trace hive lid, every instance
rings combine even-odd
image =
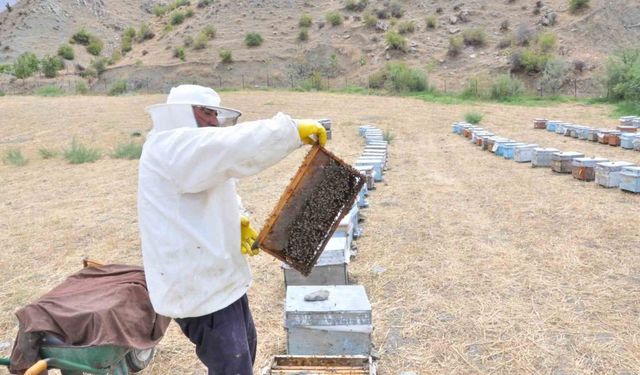
[[[576,166],[584,166],[588,167],[590,166],[594,166],[598,163],[606,162],[609,160],[605,158],[600,158],[596,157],[592,158],[586,157],[579,157],[573,159],[573,165]]]
[[[634,166],[634,163],[623,161],[608,161],[606,162],[599,163],[598,162],[597,167],[602,167],[603,169],[614,170],[620,170],[624,167],[629,167]]]
[[[540,153],[554,153],[559,152],[559,150],[554,148],[542,148],[538,147],[533,149],[535,150],[533,151]]]
[[[623,167],[621,173],[628,176],[640,177],[640,167],[636,166],[629,166],[627,167]]]
[[[371,306],[363,285],[326,285],[324,286],[288,286],[286,291],[285,310],[287,328],[298,326],[325,326],[348,325],[364,325],[371,324]],[[322,290],[329,291],[328,299],[322,301],[305,301],[305,296]]]
[[[561,159],[572,159],[580,157],[584,157],[584,155],[583,153],[575,152],[558,152],[553,155]]]

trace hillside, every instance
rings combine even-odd
[[[403,16],[379,20],[379,27],[368,27],[363,23],[365,11],[348,11],[344,1],[313,2],[304,0],[215,0],[209,5],[198,7],[196,1],[175,11],[192,10],[193,16],[176,25],[171,25],[171,12],[159,17],[153,14],[154,6],[167,4],[155,1],[89,0],[22,0],[13,7],[13,11],[0,13],[0,63],[11,63],[21,52],[34,51],[39,56],[56,53],[58,47],[82,27],[105,42],[102,56],[111,57],[114,50],[119,50],[124,30],[129,27],[139,28],[142,23],[148,24],[155,35],[151,40],[133,44],[132,50],[105,71],[99,80],[90,82],[95,91],[103,90],[117,79],[126,79],[133,87],[153,90],[164,89],[180,81],[207,81],[213,85],[227,87],[297,85],[314,71],[321,72],[328,86],[365,85],[369,75],[391,60],[402,60],[412,66],[428,71],[431,83],[440,89],[457,90],[465,86],[468,78],[475,77],[486,80],[498,73],[510,71],[510,51],[521,47],[498,48],[499,44],[510,38],[517,40],[524,35],[533,44],[537,33],[552,32],[557,40],[550,54],[564,59],[571,68],[576,60],[582,69],[570,71],[571,77],[578,81],[581,93],[596,92],[593,82],[610,53],[620,48],[632,45],[640,36],[640,4],[634,0],[592,0],[589,7],[576,13],[569,12],[567,0],[528,1],[518,0],[452,2],[441,0],[427,2],[414,0],[395,2],[371,0],[366,8],[371,11],[396,8]],[[457,57],[447,54],[450,38],[472,28],[482,30],[485,35],[484,46],[463,46]],[[414,31],[406,33],[406,51],[386,49],[384,28],[395,30],[407,21],[414,21]],[[86,68],[93,58],[81,45],[74,45],[76,58],[62,72],[69,75],[78,73],[77,63]],[[215,28],[217,34],[200,51],[189,45],[207,25]],[[313,20],[306,41],[298,41],[299,18],[308,13]],[[258,32],[265,41],[259,47],[247,47],[243,41],[248,32]],[[326,20],[326,13],[337,10],[344,18],[342,25],[332,26]],[[519,73],[532,89],[541,73]],[[221,47],[231,51],[233,63],[223,64],[219,54]],[[542,17],[555,13],[555,25],[542,26]],[[427,28],[425,18],[432,15],[437,20],[435,29]],[[184,62],[175,56],[174,49],[184,47]],[[3,87],[8,85],[6,76]]]

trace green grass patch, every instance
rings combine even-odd
[[[127,92],[127,81],[125,80],[118,80],[112,84],[108,92],[109,96],[114,96],[121,95]]]
[[[143,145],[137,142],[131,141],[127,143],[119,143],[116,147],[114,151],[111,155],[112,158],[121,159],[126,159],[131,160],[140,159]]]
[[[259,33],[255,32],[251,32],[245,35],[245,44],[250,47],[259,46],[263,43],[263,39],[261,35]]]
[[[35,94],[39,96],[50,97],[54,97],[61,96],[65,94],[65,91],[61,88],[54,85],[47,85],[41,87],[36,90]]]
[[[58,152],[57,151],[45,148],[40,148],[38,151],[39,154],[42,159],[48,159],[55,158],[58,154]]]
[[[464,117],[467,122],[475,125],[481,122],[483,118],[483,114],[476,112],[467,112],[469,113],[465,113]]]
[[[3,156],[3,163],[18,166],[22,166],[26,165],[28,161],[23,155],[20,149],[14,148],[6,151]]]
[[[67,160],[71,164],[80,164],[94,162],[98,160],[101,156],[101,152],[97,149],[84,146],[84,145],[77,142],[76,139],[73,139],[70,148],[64,150],[63,155],[65,160]]]

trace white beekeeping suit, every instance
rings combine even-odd
[[[302,145],[296,122],[280,112],[271,119],[246,122],[227,127],[210,127],[198,128],[192,110],[192,105],[208,106],[217,109],[223,124],[226,116],[237,116],[233,111],[219,107],[220,100],[213,90],[195,86],[185,85],[172,89],[166,103],[147,108],[154,125],[144,146],[139,167],[138,213],[145,272],[152,303],[157,313],[174,318],[197,317],[220,310],[237,300],[245,294],[251,282],[249,266],[240,250],[240,211],[235,186],[235,179],[255,174],[271,166]]]

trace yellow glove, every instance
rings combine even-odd
[[[304,119],[302,120],[295,120],[296,124],[297,124],[300,137],[303,143],[308,144],[315,144],[317,140],[321,147],[326,144],[327,138],[326,130],[319,122],[315,120]],[[315,139],[311,137],[315,135]]]
[[[242,254],[249,254],[250,256],[254,256],[258,254],[260,250],[258,249],[252,249],[252,245],[253,245],[258,235],[258,233],[251,227],[249,219],[245,216],[241,216],[241,250]]]

